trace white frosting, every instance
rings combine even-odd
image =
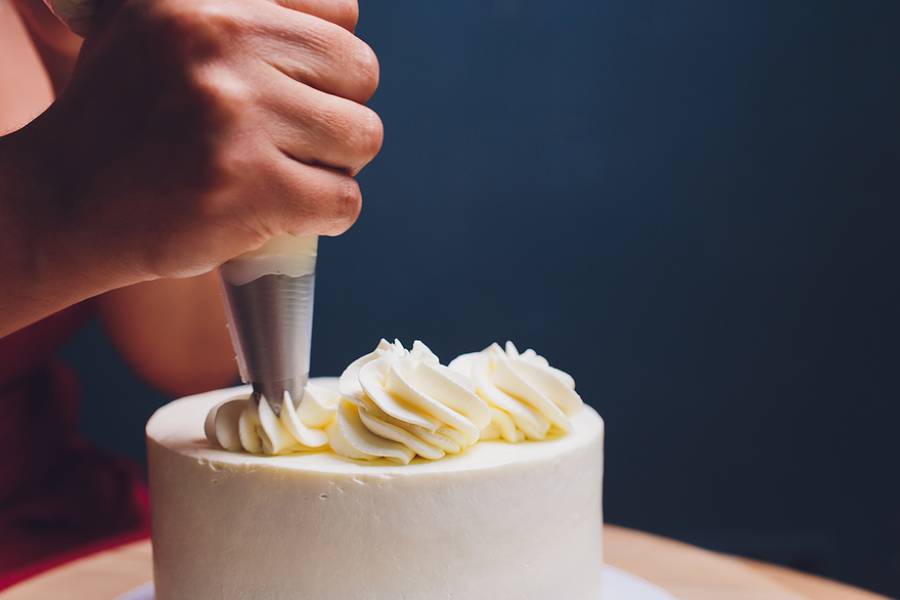
[[[342,455],[357,459],[388,458],[407,463],[416,455],[430,459],[439,459],[448,454],[455,454],[479,441],[481,430],[491,422],[487,404],[477,396],[468,380],[440,364],[439,359],[421,342],[415,341],[409,352],[396,340],[394,345],[382,340],[375,351],[356,360],[346,369],[340,380],[340,391],[344,397],[335,420],[328,428],[329,439],[334,450]]]
[[[212,408],[207,416],[204,428],[208,440],[228,450],[270,454],[282,454],[320,448],[329,443],[324,429],[332,420],[340,398],[336,391],[319,386],[307,385],[300,404],[297,408],[286,391],[280,416],[276,415],[265,399],[261,399],[258,405],[246,395],[227,401]]]
[[[316,265],[318,240],[318,236],[295,236],[284,234],[272,238],[256,250],[245,253],[226,262],[220,268],[221,275],[226,282],[233,285],[243,285],[265,275],[276,274],[298,277],[314,273]]]
[[[370,460],[383,458],[407,464],[417,455],[432,460],[461,452],[479,441],[482,430],[491,423],[491,413],[486,402],[479,397],[468,379],[440,364],[439,359],[422,343],[416,340],[411,351],[406,350],[398,340],[392,344],[382,340],[374,351],[349,364],[340,380],[340,392],[309,385],[297,409],[286,393],[281,414],[277,417],[264,398],[258,404],[247,395],[214,407],[206,418],[205,432],[210,441],[228,450],[270,454],[283,454],[319,448],[328,444],[333,451],[348,458]]]
[[[362,598],[373,600],[431,600],[457,598],[472,600],[533,600],[549,598],[572,600],[602,600],[601,492],[603,424],[595,412],[586,406],[568,417],[570,432],[538,443],[510,444],[500,441],[482,441],[465,452],[436,461],[418,459],[407,465],[389,461],[354,461],[330,452],[305,452],[271,457],[210,447],[203,437],[202,420],[213,407],[250,391],[247,387],[212,392],[170,403],[157,411],[147,425],[156,600],[245,600],[249,598],[339,600]],[[314,386],[337,389],[337,381],[313,380]]]
[[[482,433],[482,439],[492,439],[501,438],[510,442],[517,442],[525,439],[542,440],[552,433],[566,433],[570,431],[570,416],[577,413],[584,403],[575,390],[575,380],[566,373],[549,365],[547,360],[530,349],[520,354],[512,342],[507,342],[505,350],[496,343],[480,352],[461,355],[450,363],[450,368],[473,380],[478,395],[491,406],[491,423]]]
[[[410,352],[400,343],[382,340],[375,350],[350,364],[340,378],[339,391],[309,385],[297,408],[286,394],[281,414],[277,417],[264,398],[258,404],[247,395],[213,407],[205,421],[207,439],[227,450],[276,455],[328,447],[339,455],[358,460],[389,459],[406,465],[416,456],[433,460],[459,453],[482,440],[501,439],[510,442],[541,440],[571,431],[570,417],[584,406],[571,376],[549,365],[548,361],[530,349],[521,354],[510,341],[503,350],[497,343],[480,352],[460,355],[446,368],[424,344],[416,340]]]

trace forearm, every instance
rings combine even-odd
[[[107,253],[103,241],[77,224],[68,224],[61,203],[53,197],[66,191],[57,186],[57,174],[48,172],[46,158],[33,131],[22,130],[0,138],[0,310],[0,338],[80,301],[103,294],[98,300],[101,317],[113,341],[138,374],[160,389],[178,394],[225,385],[236,378],[236,366],[228,337],[218,283],[214,273],[188,279],[151,281],[132,286],[137,276],[126,269],[117,268],[115,257],[100,260]],[[58,205],[62,213],[51,214]]]
[[[70,253],[59,235],[46,230],[42,222],[45,207],[53,205],[47,197],[51,192],[45,185],[47,178],[41,171],[35,150],[20,131],[0,138],[0,282],[0,338],[44,317],[108,289],[104,282],[82,271],[77,253]]]
[[[167,279],[148,282],[112,291],[98,298],[97,304],[106,330],[117,348],[137,374],[156,387],[170,393],[181,395],[224,386],[235,381],[237,377],[236,364],[227,331],[220,288],[215,272],[202,276],[185,279]]]

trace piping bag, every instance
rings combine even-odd
[[[289,397],[296,405],[300,402],[308,379],[317,248],[318,237],[281,235],[269,240],[259,249],[239,256],[223,264],[219,269],[225,292],[230,334],[236,353],[242,380],[252,385],[255,401],[264,397],[275,413],[279,415],[284,398]],[[44,0],[51,11],[75,33],[83,37],[89,32],[93,16],[101,0]]]
[[[223,264],[219,269],[225,293],[229,328],[242,380],[252,385],[254,400],[264,399],[278,416],[284,401],[291,401],[296,406],[302,398],[309,375],[311,337],[318,236],[293,236],[285,234],[272,238],[258,249],[239,256]]]

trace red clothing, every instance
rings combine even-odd
[[[84,304],[62,312],[0,340],[0,589],[34,570],[36,566],[98,543],[109,537],[145,533],[149,521],[146,491],[133,464],[89,445],[76,431],[78,388],[74,373],[52,355],[88,317],[90,308]]]

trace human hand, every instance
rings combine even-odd
[[[378,64],[372,49],[352,34],[357,18],[357,0],[128,0],[106,5],[87,40],[69,86],[48,112],[19,133],[34,162],[29,168],[41,178],[41,193],[31,194],[27,214],[38,252],[65,258],[109,288],[161,277],[181,277],[202,273],[280,233],[336,235],[356,221],[362,198],[353,176],[377,154],[383,138],[379,116],[363,105],[378,87]]]

